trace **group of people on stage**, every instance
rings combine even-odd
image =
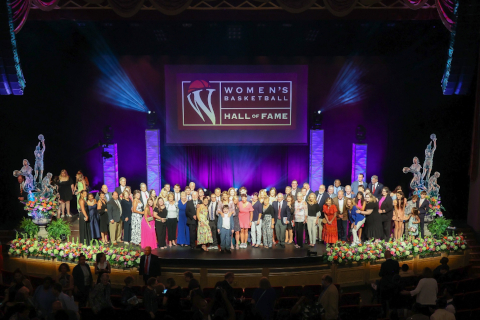
[[[77,186],[71,186],[71,193],[77,190],[80,219],[80,240],[100,239],[114,245],[120,242],[163,249],[173,246],[189,246],[193,249],[200,245],[204,251],[221,248],[222,252],[246,248],[249,241],[252,247],[271,248],[276,245],[294,244],[296,248],[302,248],[305,243],[313,247],[317,240],[328,244],[351,239],[353,245],[365,240],[399,238],[405,235],[415,237],[424,235],[424,218],[429,209],[429,204],[424,191],[420,196],[414,195],[409,201],[399,185],[393,192],[378,182],[378,177],[374,175],[368,185],[364,180],[364,174],[359,174],[358,179],[351,184],[343,187],[338,179],[330,186],[321,185],[317,191],[311,190],[307,182],[301,188],[296,180],[281,193],[274,188],[260,190],[249,195],[246,188],[222,190],[217,187],[212,194],[201,188],[197,189],[192,181],[182,192],[180,185],[165,184],[158,196],[154,190],[148,191],[146,184],[142,183],[139,190],[132,191],[123,177],[119,180],[120,184],[112,194],[105,184],[96,195],[87,192],[86,188],[81,189],[78,183],[86,180],[77,178]],[[59,192],[61,198],[67,192]]]

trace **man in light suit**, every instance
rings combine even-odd
[[[322,241],[322,237],[323,225],[320,221],[325,217],[323,211],[323,206],[325,203],[326,199],[330,198],[329,197],[328,192],[327,194],[325,185],[320,185],[319,189],[316,193],[315,191],[316,196],[316,200],[320,207],[321,213],[320,220],[318,224],[318,237],[319,241]]]
[[[108,192],[108,187],[106,185],[102,185],[101,190],[105,195],[105,199],[107,202],[108,203],[112,198],[112,193],[110,192]],[[99,191],[96,195],[95,199],[98,201],[99,199]]]
[[[351,187],[352,187],[352,191],[355,195],[356,194],[358,193],[358,189],[359,185],[363,185],[365,189],[366,187],[367,189],[367,184],[364,180],[364,174],[360,173],[358,176],[357,181],[352,182]]]
[[[279,243],[280,247],[285,248],[285,234],[288,222],[292,221],[291,220],[291,213],[290,209],[287,204],[282,193],[277,194],[277,201],[272,202],[272,206],[274,210],[275,220],[275,230]]]
[[[296,200],[296,196],[298,192],[301,192],[301,189],[298,188],[298,184],[297,180],[293,180],[291,184],[292,185],[291,194],[294,200],[295,198]]]
[[[115,193],[116,191],[119,195],[121,199],[124,191],[125,191],[126,185],[126,178],[122,177],[119,180],[119,186],[115,188]]]
[[[109,225],[110,237],[113,245],[117,245],[117,242],[121,242],[122,230],[122,222],[121,218],[122,214],[122,210],[120,202],[118,198],[118,192],[113,192],[111,200],[107,202],[107,212],[109,221]]]
[[[211,230],[213,240],[212,245],[208,248],[211,249],[218,249],[218,238],[219,234],[217,233],[218,213],[217,214],[218,207],[218,203],[216,200],[216,196],[215,194],[211,194],[210,203],[208,206],[208,216],[209,226]]]
[[[426,191],[421,191],[420,196],[416,203],[416,207],[419,209],[420,227],[420,234],[421,238],[424,238],[424,219],[429,209],[429,202],[426,198]]]
[[[378,177],[377,175],[373,175],[371,178],[371,183],[368,184],[368,187],[371,191],[374,196],[378,199],[380,199],[382,196],[382,190],[384,186],[380,183],[378,181]]]
[[[144,208],[146,208],[148,199],[149,199],[149,194],[147,189],[147,185],[145,183],[141,183],[140,186],[140,195],[141,193],[140,199],[142,203]]]
[[[348,240],[347,239],[348,223],[348,211],[346,207],[346,199],[344,196],[344,192],[345,191],[342,190],[338,191],[337,197],[333,198],[333,204],[336,206],[337,210],[337,215],[336,213],[337,219],[338,239],[344,241]]]

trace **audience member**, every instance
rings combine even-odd
[[[447,303],[445,299],[438,299],[436,302],[435,310],[433,314],[430,316],[430,320],[455,320],[455,315],[445,309],[447,305]]]
[[[234,282],[235,276],[233,272],[229,272],[225,274],[224,279],[223,281],[220,281],[216,283],[215,288],[220,288],[224,289],[228,299],[233,306],[235,302],[234,291],[234,290],[232,286],[233,282]]]
[[[455,288],[452,286],[447,286],[444,290],[443,297],[446,301],[446,305],[445,309],[453,314],[457,313],[456,312],[456,310],[454,302]]]
[[[74,287],[74,281],[73,276],[67,273],[70,272],[70,268],[68,264],[66,263],[61,263],[58,269],[59,273],[56,280],[57,283],[61,284],[62,288],[63,288],[62,291],[66,294],[70,296],[72,295]]]
[[[52,303],[56,300],[52,288],[53,278],[46,276],[44,280],[43,284],[37,287],[33,296],[34,305],[37,311],[37,316],[43,318],[47,316],[51,313],[52,309]]]
[[[429,268],[425,268],[423,272],[423,278],[419,282],[416,288],[412,291],[402,291],[402,294],[416,296],[416,301],[421,307],[422,313],[428,316],[432,315],[429,309],[435,307],[436,303],[437,296],[438,290],[438,286],[437,282],[433,277],[433,271]]]
[[[25,277],[20,269],[19,269],[14,270],[14,271],[12,284],[9,289],[9,295],[13,296],[14,298],[16,294],[22,287],[26,287],[22,291],[28,293],[28,295],[33,295],[34,291],[33,292],[33,287],[30,281]]]
[[[51,307],[52,311],[52,313],[46,317],[47,320],[80,320],[80,316],[79,314],[69,310],[65,310],[65,309],[60,301],[54,301]]]
[[[260,314],[262,319],[268,320],[273,318],[273,314],[274,306],[276,298],[276,292],[272,287],[267,277],[261,277],[259,284],[259,288],[254,291],[251,302],[254,306],[254,310]]]
[[[413,270],[410,270],[408,264],[403,264],[399,273],[400,276],[403,277],[409,277],[414,276],[414,274]]]
[[[182,291],[180,287],[176,285],[175,279],[169,277],[166,281],[166,292],[163,298],[163,306],[166,307],[167,313],[170,316],[177,318],[181,310],[180,302],[182,297]]]
[[[144,255],[141,256],[139,269],[139,275],[143,276],[144,281],[146,285],[148,280],[152,277],[156,277],[161,275],[161,269],[160,262],[158,256],[151,254],[151,247],[147,246],[144,250]]]
[[[192,295],[193,290],[203,297],[202,289],[198,280],[194,278],[193,273],[189,271],[185,271],[187,272],[184,272],[184,278],[185,280],[188,284],[187,289],[188,287],[188,297],[191,297]]]
[[[143,296],[143,301],[145,309],[145,311],[149,314],[152,319],[155,319],[157,316],[158,308],[157,295],[157,291],[156,291],[158,284],[157,278],[153,277],[151,277],[147,282],[147,286],[144,291]],[[162,287],[163,289],[163,284]]]
[[[442,257],[440,260],[440,265],[436,267],[433,271],[433,273],[436,278],[439,277],[444,276],[450,270],[448,265],[449,259],[446,257]]]
[[[322,278],[322,290],[320,294],[318,302],[321,304],[325,311],[325,320],[331,320],[338,319],[339,309],[338,310],[339,302],[339,293],[337,287],[333,283],[333,278],[329,275],[324,275]]]
[[[321,315],[322,307],[318,301],[316,301],[314,292],[308,289],[301,298],[297,302],[293,308],[291,309],[290,314],[296,319],[306,320],[321,319]]]
[[[125,286],[123,288],[121,294],[121,302],[124,307],[125,310],[131,310],[136,306],[137,306],[139,302],[133,289],[134,279],[133,277],[129,276],[124,279]]]
[[[93,284],[93,279],[90,268],[88,264],[86,264],[86,259],[83,254],[78,257],[78,263],[73,269],[72,274],[74,282],[74,293],[79,302],[79,307],[85,307],[88,297],[88,296]]]
[[[76,318],[80,319],[80,316],[78,312],[78,307],[73,298],[73,297],[68,295],[63,292],[63,287],[60,283],[56,283],[54,284],[53,285],[53,294],[55,298],[55,300],[57,300],[61,303],[62,309],[63,310],[67,311],[67,313],[69,313],[73,312],[76,316]]]
[[[99,253],[98,253],[96,257],[96,261],[94,265],[95,274],[98,274],[97,281],[98,284],[103,273],[111,273],[111,268],[110,263],[106,260],[106,256],[105,253],[101,252]]]
[[[89,302],[93,312],[96,314],[100,312],[101,310],[106,309],[112,308],[111,295],[111,288],[109,280],[109,274],[104,272],[101,276],[100,281],[94,288],[90,293]]]

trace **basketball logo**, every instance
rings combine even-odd
[[[190,83],[187,93],[187,97],[189,102],[192,107],[205,123],[205,119],[203,113],[210,119],[213,125],[217,124],[216,123],[216,119],[214,111],[212,105],[211,101],[212,93],[217,89],[212,89],[208,81],[204,80],[195,80]],[[207,103],[206,105],[202,99],[202,95],[205,96],[208,92]]]

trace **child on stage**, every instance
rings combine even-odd
[[[229,248],[231,243],[231,238],[234,231],[233,226],[234,226],[233,215],[229,217],[229,206],[224,204],[222,214],[219,214],[218,219],[217,226],[217,230],[220,235],[221,243],[221,253],[231,253]]]

